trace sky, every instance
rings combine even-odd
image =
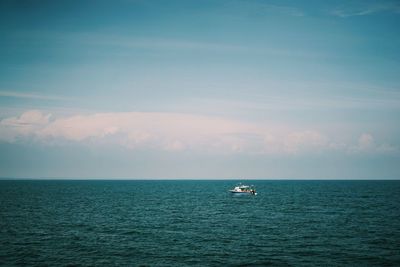
[[[400,1],[315,1],[207,0],[197,1],[131,0],[109,1],[16,1],[2,0],[0,4],[0,177],[9,178],[206,179],[400,179]]]

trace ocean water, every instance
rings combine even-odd
[[[257,186],[258,196],[232,196],[228,191],[237,181],[64,181],[0,181],[0,266],[215,266],[400,266],[400,181],[245,181]]]

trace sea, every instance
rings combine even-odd
[[[300,180],[267,180],[241,181],[255,186],[258,194],[237,196],[228,192],[240,181],[226,180],[0,180],[0,266],[7,266],[400,266],[400,181]]]

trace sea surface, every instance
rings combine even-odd
[[[258,196],[235,196],[228,192],[238,181],[200,181],[196,180],[174,181],[120,181],[88,180],[84,181],[52,180],[1,180],[0,185],[0,266],[7,266],[322,266],[400,266],[400,181],[242,181],[256,186]]]

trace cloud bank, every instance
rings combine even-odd
[[[297,130],[276,125],[266,125],[246,122],[217,117],[175,113],[141,112],[98,113],[87,115],[76,115],[56,118],[37,110],[30,110],[16,117],[6,118],[0,121],[0,141],[12,143],[30,140],[50,145],[58,144],[62,145],[66,141],[92,145],[100,145],[107,144],[120,146],[130,149],[151,149],[177,152],[182,151],[188,151],[206,153],[239,153],[262,154],[284,154],[317,153],[325,151],[343,151],[347,153],[383,152],[394,152],[394,148],[388,145],[377,145],[372,135],[368,133],[362,133],[355,144],[345,144],[337,142],[332,138],[318,131],[309,129]]]

